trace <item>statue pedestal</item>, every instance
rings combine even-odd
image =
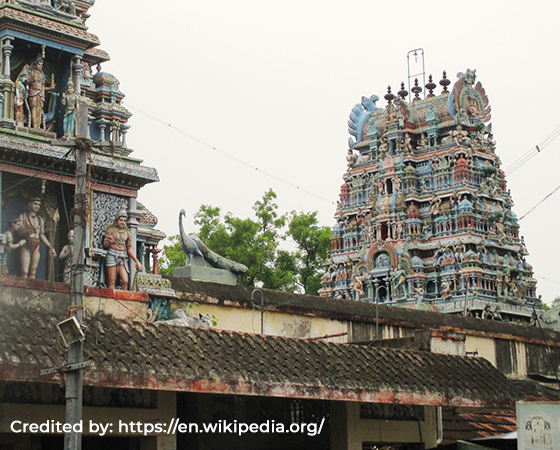
[[[213,267],[203,267],[196,265],[190,265],[174,269],[174,275],[178,277],[183,277],[190,278],[197,281],[213,282],[222,284],[235,286],[236,284],[237,276],[228,270],[212,268]]]

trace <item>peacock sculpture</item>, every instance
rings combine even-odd
[[[235,274],[242,274],[247,272],[248,268],[244,265],[226,258],[209,249],[197,235],[193,234],[187,234],[184,229],[183,222],[183,218],[186,217],[186,213],[184,209],[182,209],[179,214],[179,226],[182,249],[189,258],[189,265],[192,265],[192,260],[194,256],[199,256],[203,259],[205,266],[208,264],[215,268],[228,270]]]

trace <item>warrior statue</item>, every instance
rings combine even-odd
[[[107,269],[108,287],[115,290],[117,277],[117,271],[121,281],[122,285],[121,290],[127,290],[129,278],[128,274],[127,255],[135,262],[138,270],[142,270],[142,266],[132,250],[132,242],[130,232],[126,225],[128,216],[124,208],[118,212],[115,222],[107,227],[103,240],[103,245],[107,250],[107,254],[105,264]]]

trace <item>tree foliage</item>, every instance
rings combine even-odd
[[[295,280],[305,293],[317,293],[321,283],[321,274],[323,265],[327,257],[330,246],[330,240],[332,233],[329,227],[323,227],[319,225],[317,217],[317,212],[299,213],[291,211],[287,234],[295,243],[297,249],[293,254],[296,266],[296,275]]]
[[[254,218],[241,219],[230,213],[223,214],[221,208],[203,204],[194,216],[194,222],[199,228],[197,233],[210,249],[221,255],[245,265],[249,268],[248,272],[238,278],[239,284],[279,290],[304,292],[315,295],[320,287],[320,277],[330,244],[331,229],[320,225],[317,218],[317,212],[279,214],[274,191],[269,190],[253,206]],[[171,244],[165,247],[161,273],[172,274],[175,268],[185,264],[185,255],[182,250],[179,235],[170,237]],[[294,246],[295,250],[287,250],[288,244]]]

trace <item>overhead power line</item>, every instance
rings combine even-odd
[[[560,189],[560,185],[557,187],[550,193],[540,201],[533,207],[520,218],[518,219],[519,221],[521,220],[529,214],[531,213],[540,205],[555,193]]]
[[[160,123],[177,132],[222,155],[236,162],[260,173],[279,182],[296,189],[300,191],[330,204],[336,204],[334,202],[318,195],[291,182],[259,168],[233,155],[210,144],[183,130],[151,114],[145,112],[129,104],[126,106],[140,114]]]
[[[35,174],[32,175],[27,177],[11,186],[1,191],[0,190],[0,195],[1,195],[28,181],[43,172],[44,172],[59,162],[63,160],[69,155],[72,150],[71,148],[66,154],[49,165],[41,169],[38,169]]]
[[[534,147],[533,147],[527,152],[522,155],[509,166],[505,171],[505,175],[508,176],[538,154],[548,145],[555,139],[560,135],[560,125],[558,125],[546,138]]]

